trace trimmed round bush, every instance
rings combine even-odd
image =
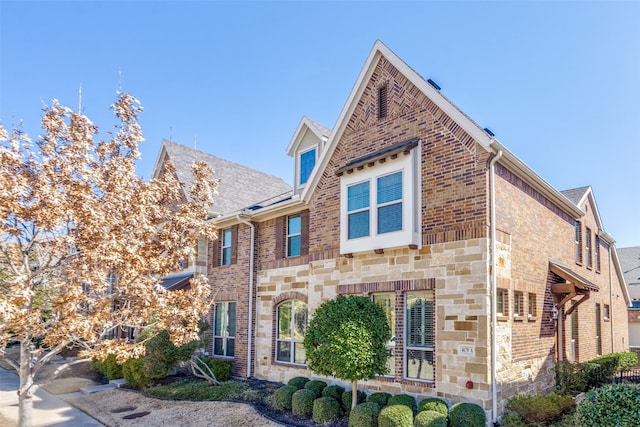
[[[342,400],[342,394],[344,393],[345,389],[342,387],[338,385],[329,385],[322,390],[322,397],[331,397],[335,399],[339,402],[343,401]]]
[[[367,402],[373,402],[377,403],[380,407],[381,408],[387,406],[388,401],[392,395],[390,393],[384,392],[376,392],[374,393],[373,393],[367,397]]]
[[[413,412],[407,405],[389,405],[381,409],[378,418],[378,427],[413,427]]]
[[[392,405],[403,405],[408,407],[412,410],[412,414],[417,414],[417,406],[416,401],[414,397],[407,394],[399,394],[393,396],[388,399],[387,405],[391,406]]]
[[[369,401],[364,403],[359,404],[350,412],[349,419],[349,427],[378,427],[378,416],[380,412],[380,407],[377,403]]]
[[[414,427],[447,427],[448,424],[447,417],[443,415],[440,412],[432,410],[424,410],[417,414],[414,420]]]
[[[315,394],[312,390],[304,389],[298,389],[292,396],[292,401],[291,405],[293,414],[303,416],[311,416],[313,412],[314,401],[316,398]]]
[[[288,381],[287,385],[296,387],[296,389],[300,389],[304,388],[305,384],[309,382],[311,380],[308,378],[299,376],[297,377],[292,378]]]
[[[449,418],[451,427],[485,427],[487,422],[485,411],[481,406],[473,403],[463,402],[459,402],[452,406],[449,411]]]
[[[448,406],[445,401],[439,398],[432,397],[430,398],[426,398],[420,401],[418,407],[418,412],[421,412],[429,410],[438,412],[447,417],[449,411]]]
[[[144,362],[142,358],[131,358],[126,360],[122,366],[123,376],[126,384],[133,388],[142,389],[147,387],[151,380],[145,373],[144,366]]]
[[[348,414],[350,412],[352,405],[352,391],[347,389],[342,395],[342,402],[341,400],[343,410]],[[366,402],[367,394],[357,389],[357,400],[356,405]]]
[[[292,410],[292,395],[298,390],[293,386],[286,385],[277,389],[272,396],[272,405],[275,409],[282,410]]]
[[[313,405],[312,417],[314,422],[318,424],[325,424],[330,421],[339,418],[342,414],[342,410],[338,401],[330,397],[321,397],[314,400]]]
[[[587,393],[585,397],[578,403],[576,411],[576,425],[583,427],[606,426],[629,427],[640,425],[640,386],[629,384],[609,384],[602,387],[594,389]]]
[[[311,380],[304,385],[304,388],[310,390],[314,392],[316,396],[316,398],[322,397],[322,393],[325,387],[326,388],[327,387],[327,383],[321,380]]]

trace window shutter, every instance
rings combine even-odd
[[[220,267],[220,251],[222,243],[222,230],[218,230],[218,239],[210,241],[211,249],[211,267]]]
[[[309,211],[307,210],[300,213],[301,218],[301,232],[300,255],[308,255],[309,251]]]
[[[286,216],[277,217],[275,227],[276,225],[275,236],[275,259],[281,259],[284,257],[285,249],[285,241],[286,237],[285,232],[285,228]]]
[[[231,253],[231,264],[236,264],[237,262],[237,257],[238,235],[238,225],[234,225],[232,228],[232,232]]]

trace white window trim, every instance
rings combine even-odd
[[[314,166],[312,170],[317,166],[318,156],[318,145],[314,144],[306,149],[299,151],[297,155],[296,181],[296,188],[300,189],[304,188],[309,180],[313,172],[311,172],[305,183],[300,183],[301,175],[301,169],[302,163],[301,161],[302,155],[307,153],[310,151],[315,150],[315,161]]]
[[[214,308],[214,313],[213,320],[214,322],[212,330],[213,340],[211,351],[212,349],[212,356],[218,358],[235,359],[235,354],[232,356],[227,355],[228,351],[228,343],[229,339],[233,339],[235,344],[235,335],[232,336],[224,333],[228,332],[229,326],[228,308],[230,303],[235,303],[235,301],[225,301],[221,302],[218,302]],[[215,324],[217,312],[220,306],[223,306],[227,316],[223,318],[226,319],[226,329],[227,330],[223,331],[223,335],[215,335]],[[215,354],[215,339],[221,339],[223,344],[223,355]],[[235,320],[237,320],[237,303],[235,307],[236,313]],[[237,325],[238,324],[234,325],[234,329],[237,329]],[[235,352],[235,346],[234,347],[234,354]]]
[[[302,240],[302,218],[300,214],[294,214],[292,215],[288,215],[286,218],[286,234],[285,251],[286,257],[293,257],[300,256],[300,252],[296,255],[290,255],[289,252],[289,241],[291,237],[295,237],[299,235]],[[296,233],[289,233],[289,222],[290,218],[295,217],[297,216],[300,220],[300,232]]]
[[[301,344],[305,340],[296,340],[294,335],[295,311],[295,302],[302,302],[307,307],[307,325],[305,325],[305,334],[306,332],[306,327],[308,327],[309,319],[308,304],[303,301],[297,300],[288,300],[286,301],[282,301],[276,308],[276,313],[275,350],[274,358],[276,363],[286,364],[300,366],[306,366],[306,363],[295,362],[295,347],[296,343]],[[291,302],[291,326],[292,330],[290,339],[278,339],[280,318],[279,317],[279,312],[280,306],[288,302]],[[291,347],[290,354],[290,361],[278,360],[278,344],[281,342],[290,343]]]
[[[436,379],[435,365],[432,365],[432,370],[433,380],[428,380],[408,377],[407,366],[408,355],[410,350],[430,352],[432,356],[433,363],[435,364],[434,354],[436,346],[435,336],[433,345],[430,347],[423,347],[409,346],[407,336],[408,332],[407,323],[407,295],[413,293],[429,292],[429,290],[425,290],[421,291],[413,291],[405,292],[403,298],[403,304],[402,311],[403,309],[404,335],[404,347],[402,351],[402,377],[406,380],[427,383],[435,383]],[[435,309],[436,311],[435,302],[435,291],[431,290],[434,304],[433,322],[434,324],[434,334],[435,334],[435,326],[436,318]]]
[[[231,263],[231,255],[230,253],[229,257],[228,263],[223,262],[225,261],[224,255],[225,257],[225,249],[229,248],[231,253],[231,251],[233,238],[233,230],[229,228],[227,229],[222,230],[221,234],[222,234],[221,244],[220,263],[221,266],[230,265]],[[229,231],[230,239],[227,246],[225,246],[224,236],[226,231]]]
[[[374,166],[342,176],[340,185],[341,195],[340,201],[341,241],[340,254],[354,253],[413,245],[421,246],[421,206],[422,202],[420,156],[420,145],[413,149],[409,155],[400,155],[395,159],[387,158],[384,163],[378,163]],[[402,230],[380,234],[377,234],[377,178],[392,173],[402,171],[403,182],[402,197],[403,209]],[[348,239],[348,187],[364,181],[370,181],[370,236]]]

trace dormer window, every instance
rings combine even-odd
[[[300,167],[299,180],[299,185],[301,186],[305,185],[316,163],[317,151],[315,147],[300,153],[299,158]]]

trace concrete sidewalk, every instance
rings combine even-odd
[[[66,402],[63,398],[71,395],[63,395],[57,396],[49,393],[40,387],[33,398],[33,427],[47,426],[66,427],[102,427],[103,425],[95,419]],[[0,414],[12,421],[17,425],[18,415],[18,398],[17,391],[19,384],[19,379],[15,372],[0,368]],[[0,424],[3,422],[0,416]]]

